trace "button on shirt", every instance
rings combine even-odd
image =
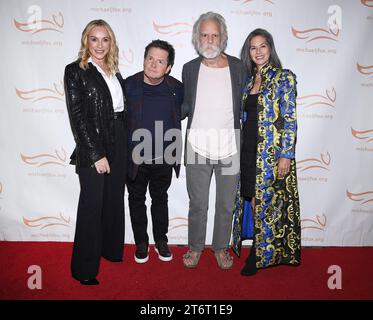
[[[98,65],[93,61],[91,57],[88,60],[88,62],[91,62],[97,69],[100,72],[104,79],[110,91],[111,97],[112,97],[113,105],[114,112],[122,112],[124,109],[124,104],[123,93],[122,88],[118,79],[115,74],[108,76],[106,74],[99,65]]]

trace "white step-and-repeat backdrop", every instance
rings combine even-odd
[[[308,246],[373,246],[373,0],[367,0],[78,0],[16,0],[10,1],[0,0],[1,57],[0,170],[0,240],[17,241],[73,241],[79,190],[78,178],[73,167],[68,164],[74,145],[65,104],[63,74],[65,65],[76,59],[82,30],[90,20],[102,18],[112,26],[120,46],[120,69],[124,78],[139,71],[142,67],[144,47],[152,40],[158,38],[169,41],[176,48],[176,62],[171,74],[180,80],[183,64],[196,56],[191,43],[192,25],[201,13],[215,11],[223,15],[227,23],[229,36],[227,53],[237,56],[248,33],[259,26],[273,33],[278,53],[284,66],[294,71],[298,78],[298,130],[297,156],[302,222],[302,244]],[[188,200],[183,167],[179,180],[174,179],[169,194],[170,222],[169,243],[187,244],[187,228]],[[211,244],[215,187],[212,180],[207,242]],[[126,193],[126,243],[133,243]]]

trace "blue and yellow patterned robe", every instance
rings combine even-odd
[[[296,118],[296,76],[289,70],[276,68],[268,65],[261,69],[262,81],[258,98],[258,132],[256,164],[255,209],[253,214],[256,255],[256,268],[263,268],[279,264],[299,264],[301,243],[300,228],[300,211],[296,172],[295,151],[297,123]],[[249,221],[251,218],[244,217],[244,202],[239,193],[240,186],[238,187],[236,206],[234,213],[233,244],[233,249],[239,256],[242,242],[242,230],[248,227],[242,225],[242,221]],[[277,165],[280,157],[291,159],[290,172],[284,179],[277,179]],[[246,99],[254,83],[252,77],[246,85],[243,100]]]

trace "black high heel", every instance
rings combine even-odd
[[[92,279],[82,280],[80,280],[80,283],[83,285],[98,285],[99,283],[97,279],[95,278]]]
[[[243,276],[251,276],[256,274],[257,273],[256,262],[255,245],[253,241],[253,243],[248,257],[246,260],[244,268],[242,269],[240,274]]]

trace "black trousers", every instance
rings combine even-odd
[[[144,164],[139,166],[137,175],[134,181],[128,179],[127,183],[130,214],[135,243],[139,244],[144,242],[149,243],[149,238],[147,232],[147,208],[145,204],[148,185],[149,185],[149,191],[152,201],[151,208],[151,212],[154,242],[163,241],[168,242],[167,234],[169,221],[168,212],[168,196],[167,192],[172,180],[172,166],[165,164]]]
[[[111,174],[98,174],[95,168],[79,168],[79,179],[81,188],[78,207],[75,235],[71,265],[71,269],[73,277],[78,280],[91,279],[96,277],[98,273],[101,256],[110,260],[115,259],[122,259],[124,244],[124,194],[126,175],[126,139],[123,119],[118,119],[114,121],[115,123],[115,153],[113,161],[110,165]]]

